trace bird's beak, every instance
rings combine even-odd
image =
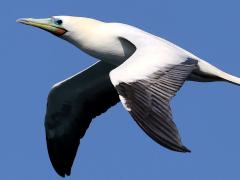
[[[66,33],[68,31],[59,25],[55,24],[55,23],[52,18],[41,19],[25,18],[20,18],[22,19],[18,19],[17,22],[28,25],[40,28],[41,29],[45,30],[55,35],[60,36]]]

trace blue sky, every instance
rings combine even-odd
[[[52,85],[76,73],[95,62],[95,60],[66,42],[40,30],[18,24],[14,20],[23,17],[48,17],[54,15],[70,15],[91,17],[107,21],[117,21],[133,25],[165,38],[175,43],[228,72],[240,76],[240,43],[239,1],[227,1],[207,0],[197,1],[187,0],[151,1],[107,0],[95,1],[91,0],[85,1],[53,1],[45,0],[37,1],[23,0],[19,1],[9,0],[1,2],[1,27],[0,60],[1,90],[0,97],[1,115],[0,138],[1,145],[0,152],[0,165],[1,173],[0,178],[5,180],[28,179],[40,180],[45,179],[57,180],[61,178],[54,171],[50,163],[45,142],[44,121],[46,98]],[[211,180],[240,179],[239,169],[240,165],[240,141],[240,120],[239,115],[240,87],[225,83],[199,83],[187,82],[172,102],[173,115],[182,137],[183,143],[193,151],[189,154],[181,154],[164,149],[146,136],[120,104],[112,108],[106,113],[95,119],[81,143],[69,180],[81,179],[88,180],[98,179],[102,180],[147,179],[158,179],[173,180],[177,179],[202,180]]]

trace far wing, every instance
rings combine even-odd
[[[94,117],[99,115],[104,112],[109,108],[119,102],[119,98],[117,93],[110,81],[108,74],[115,67],[102,62],[98,62],[86,70],[54,86],[49,94],[45,122],[46,135],[48,151],[53,167],[60,176],[70,175],[73,162],[81,139],[84,135],[91,122]]]
[[[150,50],[142,49],[140,47],[132,57],[115,69],[110,72],[110,79],[117,90],[120,96],[119,96],[124,106],[129,112],[138,125],[155,141],[165,147],[172,150],[182,152],[191,152],[182,143],[176,126],[172,119],[172,115],[170,105],[170,101],[171,99],[181,87],[184,82],[194,69],[197,68],[197,61],[189,58],[184,59],[179,56],[179,60],[171,59],[172,57],[177,58],[178,55],[172,54],[168,61],[163,61],[167,59],[157,59],[163,56],[157,54],[160,52]]]

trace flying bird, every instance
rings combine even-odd
[[[115,23],[104,22],[89,18],[82,17],[62,16],[54,16],[50,18],[42,19],[24,18],[17,20],[17,22],[37,27],[47,31],[71,43],[81,50],[99,60],[99,61],[85,70],[53,86],[48,96],[47,109],[45,119],[45,126],[48,151],[51,163],[56,171],[60,176],[70,175],[72,166],[80,141],[83,137],[93,118],[103,113],[120,101],[125,109],[127,110],[135,121],[149,137],[161,145],[171,150],[181,152],[191,152],[182,142],[176,126],[173,120],[170,105],[170,101],[186,80],[202,82],[224,81],[240,85],[240,78],[233,76],[222,71],[191,53],[164,39],[132,26],[120,23]]]

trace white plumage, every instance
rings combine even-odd
[[[71,167],[76,154],[80,139],[84,136],[86,130],[91,122],[91,119],[100,114],[119,101],[119,97],[124,107],[131,115],[136,122],[153,140],[167,148],[175,151],[186,152],[190,152],[182,143],[175,124],[172,120],[171,108],[169,103],[171,99],[181,87],[185,80],[208,82],[213,81],[227,81],[235,84],[240,85],[240,79],[224,72],[198,57],[166,40],[129,25],[118,23],[107,23],[88,18],[65,16],[53,16],[55,17],[44,19],[20,19],[19,22],[29,25],[35,26],[50,32],[73,44],[83,51],[100,60],[95,64],[86,70],[70,78],[55,85],[49,94],[45,125],[48,148],[51,161],[55,169],[60,176],[70,175]]]

